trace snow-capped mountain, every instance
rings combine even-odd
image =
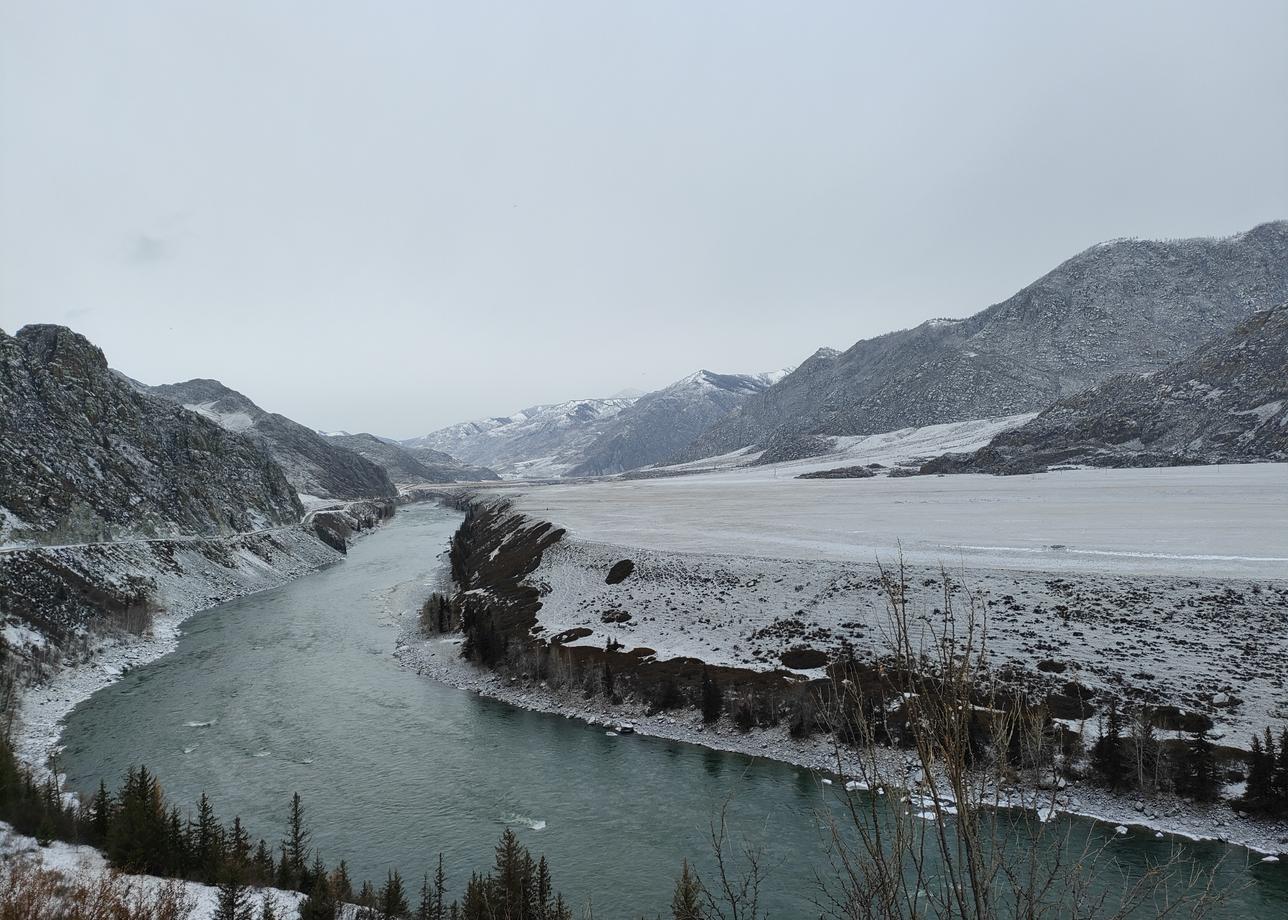
[[[455,482],[474,482],[500,479],[496,473],[488,468],[464,464],[447,454],[430,448],[406,447],[394,441],[364,433],[355,435],[345,434],[328,436],[333,442],[362,456],[383,468],[397,487],[403,489],[425,484]]]
[[[643,396],[617,414],[596,439],[585,448],[583,460],[569,471],[569,475],[603,475],[635,469],[663,461],[687,447],[695,438],[748,397],[764,391],[785,377],[791,369],[753,375],[729,375],[700,370],[662,389]]]
[[[986,446],[970,454],[948,454],[925,465],[924,472],[1032,472],[1061,462],[1115,467],[1258,461],[1288,461],[1288,302],[1275,309],[1257,313],[1230,332],[1219,335],[1191,355],[1155,373],[1118,375],[1091,389],[1060,400],[1025,425],[999,434]]]
[[[265,411],[244,395],[212,379],[193,379],[186,382],[156,386],[137,385],[149,393],[172,402],[209,419],[227,430],[246,435],[260,442],[283,469],[292,486],[301,494],[332,499],[380,498],[395,496],[396,490],[383,468],[357,453],[286,417]]]
[[[46,544],[94,542],[142,537],[226,535],[295,522],[304,510],[282,471],[262,446],[171,403],[139,391],[109,368],[103,352],[78,333],[57,325],[29,325],[11,337],[0,330],[0,541]]]
[[[1119,373],[1157,371],[1258,311],[1288,300],[1288,223],[1279,220],[1227,238],[1168,241],[1119,240],[1096,245],[1069,260],[1007,300],[962,320],[932,320],[917,327],[858,342],[843,353],[822,349],[779,383],[750,398],[700,437],[675,459],[695,460],[755,445],[765,448],[764,462],[788,459],[814,449],[813,435],[860,435],[954,421],[1035,411]]]
[[[559,477],[583,460],[585,448],[597,439],[614,417],[637,401],[633,398],[575,400],[556,404],[535,406],[508,416],[459,423],[401,443],[404,447],[429,448],[444,452],[467,463],[487,467],[507,477],[530,478]]]

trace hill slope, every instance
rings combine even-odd
[[[854,435],[1037,410],[1119,373],[1156,371],[1254,313],[1288,300],[1288,221],[1264,224],[1230,238],[1161,242],[1125,240],[1099,244],[1077,255],[1005,301],[963,320],[932,320],[917,327],[858,342],[844,353],[822,349],[775,386],[749,398],[676,458],[692,461],[756,444],[766,448],[765,463],[813,450],[809,435]]]
[[[569,471],[569,475],[602,475],[635,469],[665,460],[688,446],[694,439],[747,398],[763,391],[783,377],[786,372],[754,375],[727,375],[701,370],[661,390],[645,395],[617,414],[598,437],[585,448],[583,460]]]
[[[105,541],[138,537],[233,534],[299,520],[303,508],[280,468],[259,445],[165,401],[140,392],[110,370],[102,351],[78,334],[56,325],[29,325],[12,337],[0,331],[0,540],[50,544]]]
[[[1119,375],[1091,389],[1059,401],[1026,424],[998,435],[989,445],[969,455],[946,455],[925,465],[922,472],[1031,472],[1055,463],[1075,463],[1116,467],[1256,461],[1288,461],[1288,303],[1256,314],[1230,332],[1218,336],[1190,356],[1152,374]]]
[[[262,444],[284,470],[289,481],[298,492],[322,498],[347,499],[393,497],[397,491],[382,467],[289,418],[265,411],[247,397],[215,380],[194,379],[185,382],[155,386],[144,386],[145,391],[182,406],[215,422],[225,429],[250,437]]]
[[[364,457],[383,468],[393,483],[401,488],[430,483],[498,480],[497,474],[490,469],[464,464],[445,453],[427,448],[405,447],[365,433],[353,435],[328,435],[329,440]]]

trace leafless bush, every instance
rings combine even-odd
[[[116,874],[108,873],[73,877],[60,872],[40,867],[29,860],[19,857],[0,863],[0,917],[4,920],[189,920],[196,905],[180,882],[165,883],[151,892]]]

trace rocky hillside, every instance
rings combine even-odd
[[[948,454],[925,465],[922,472],[1033,472],[1061,462],[1115,467],[1258,461],[1288,461],[1288,302],[1276,309],[1257,313],[1230,332],[1218,336],[1191,355],[1155,373],[1119,375],[1094,388],[1059,401],[1023,426],[999,434],[989,445],[971,454]]]
[[[383,498],[396,496],[396,489],[381,466],[324,436],[283,416],[265,411],[244,395],[211,379],[193,379],[186,382],[149,387],[139,384],[147,392],[182,406],[215,422],[225,429],[254,439],[268,451],[285,472],[292,486],[301,494],[331,499]]]
[[[165,401],[140,392],[110,370],[102,352],[82,336],[58,325],[29,325],[13,336],[0,332],[0,543],[65,544],[147,537],[232,534],[295,522],[303,509],[281,469],[259,445]]]
[[[569,475],[603,475],[631,470],[664,461],[687,447],[697,437],[749,397],[764,391],[783,377],[787,371],[754,375],[730,375],[701,370],[661,390],[645,395],[616,415],[601,434],[585,450],[583,460],[569,471]]]
[[[510,416],[461,423],[401,442],[404,447],[427,448],[444,452],[467,463],[488,467],[505,476],[537,478],[561,476],[584,459],[585,451],[608,427],[617,415],[635,403],[634,397],[578,400],[529,408]]]
[[[329,440],[364,457],[384,469],[392,482],[401,489],[429,483],[491,481],[498,480],[499,476],[488,468],[464,464],[446,453],[428,448],[407,447],[366,433],[354,435],[329,435]]]
[[[1155,372],[1192,351],[1200,343],[1230,329],[1259,309],[1268,309],[1288,299],[1288,223],[1280,220],[1228,238],[1169,241],[1120,240],[1097,245],[1077,255],[1005,301],[963,320],[932,320],[917,327],[859,342],[843,353],[823,348],[778,384],[750,398],[678,456],[682,461],[717,455],[755,444],[767,449],[764,462],[791,458],[813,448],[809,435],[859,435],[959,420],[1030,412],[1124,372]]]

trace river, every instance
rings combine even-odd
[[[129,766],[143,763],[159,775],[170,799],[187,807],[205,790],[225,820],[238,813],[256,837],[281,838],[291,793],[301,793],[316,845],[329,865],[346,857],[354,877],[378,880],[397,867],[414,889],[442,851],[453,895],[459,894],[471,871],[491,865],[493,846],[505,826],[515,827],[525,845],[549,858],[557,886],[579,908],[593,896],[596,916],[608,918],[663,914],[683,856],[707,869],[710,825],[723,801],[736,832],[765,845],[770,872],[763,899],[774,917],[813,916],[814,873],[827,859],[819,815],[837,791],[791,765],[640,736],[614,736],[579,721],[513,708],[421,677],[401,667],[392,655],[399,631],[394,618],[416,608],[445,575],[445,547],[461,515],[434,505],[414,505],[352,547],[347,559],[314,575],[219,606],[187,621],[176,652],[130,673],[76,708],[67,721],[62,765],[72,788],[91,792],[102,778],[115,788]],[[1226,917],[1280,916],[1288,902],[1288,873],[1280,866],[1246,865],[1246,852],[1204,843],[1195,852],[1208,864],[1226,856],[1221,878],[1239,884]],[[1163,854],[1170,843],[1137,833],[1115,843],[1115,856],[1130,866]],[[1076,820],[1081,833],[1113,835],[1111,830]]]

